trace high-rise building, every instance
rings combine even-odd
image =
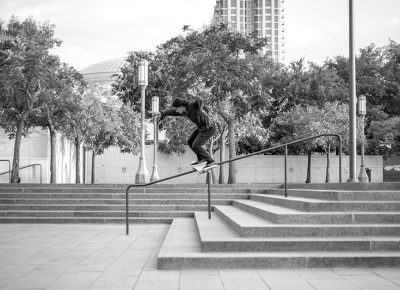
[[[283,6],[284,0],[216,0],[216,3],[214,13],[214,21],[222,21],[227,23],[232,28],[248,35],[256,32],[261,37],[267,37],[268,45],[264,52],[268,54],[277,62],[282,62],[284,59],[284,11]]]

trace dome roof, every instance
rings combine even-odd
[[[112,82],[113,80],[112,76],[115,74],[120,73],[120,71],[125,62],[125,58],[116,58],[104,61],[89,66],[85,68],[80,71],[84,76],[87,81],[92,82],[101,83],[108,82]]]

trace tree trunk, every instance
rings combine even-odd
[[[76,139],[75,142],[76,160],[76,184],[80,184],[80,163],[81,159],[80,152],[80,143],[78,139]]]
[[[91,168],[92,166],[91,171],[91,183],[94,184],[95,184],[95,159],[96,155],[95,150],[92,150],[92,161]]]
[[[220,147],[220,162],[223,162],[225,159],[225,146],[226,140],[225,136],[225,131],[226,130],[222,131],[220,139],[221,144]],[[225,165],[220,165],[219,168],[219,184],[224,184],[225,182],[225,176],[224,169]]]
[[[326,176],[326,181],[324,182],[329,183],[330,183],[330,145],[328,145],[328,148],[326,156],[327,158]]]
[[[22,137],[23,129],[25,123],[25,119],[26,119],[28,114],[24,113],[21,117],[20,121],[19,121],[15,138],[13,159],[12,170],[11,183],[18,183],[19,181],[19,169],[20,153],[20,149]]]
[[[57,182],[56,161],[56,153],[57,137],[57,133],[53,126],[49,125],[48,128],[49,128],[50,136],[50,183],[55,183]]]
[[[310,149],[307,153],[308,157],[307,172],[306,184],[307,183],[311,183],[311,162],[312,152]]]
[[[234,120],[230,119],[228,123],[228,127],[229,145],[229,159],[233,159],[236,155],[235,136],[235,131]],[[237,171],[235,162],[230,162],[229,165],[229,172],[228,183],[231,184],[235,184],[236,182],[236,171]]]

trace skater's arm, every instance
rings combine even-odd
[[[164,119],[165,117],[170,116],[182,116],[182,115],[178,113],[173,109],[168,109],[170,110],[166,110],[161,113],[160,117],[160,121]]]

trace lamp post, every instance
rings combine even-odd
[[[157,155],[158,135],[158,125],[159,105],[159,97],[157,96],[153,96],[152,101],[152,109],[154,128],[154,148],[153,169],[151,177],[151,181],[153,182],[154,181],[159,180],[159,177],[157,165]]]
[[[362,94],[358,99],[358,112],[361,117],[362,144],[361,147],[361,165],[360,172],[358,178],[359,182],[366,182],[368,181],[364,163],[365,145],[365,137],[364,128],[365,124],[366,106],[366,97]]]
[[[140,155],[139,166],[136,174],[135,183],[138,184],[143,184],[149,182],[149,174],[146,166],[145,155],[145,123],[144,125],[145,117],[145,94],[146,88],[148,84],[148,61],[143,59],[139,62],[138,79],[138,84],[141,88],[141,150]]]
[[[357,154],[356,147],[357,138],[356,133],[356,74],[355,62],[354,43],[354,25],[353,0],[349,0],[349,60],[350,64],[349,81],[350,87],[349,110],[349,136],[349,177],[348,182],[357,182],[356,175],[356,158]]]

